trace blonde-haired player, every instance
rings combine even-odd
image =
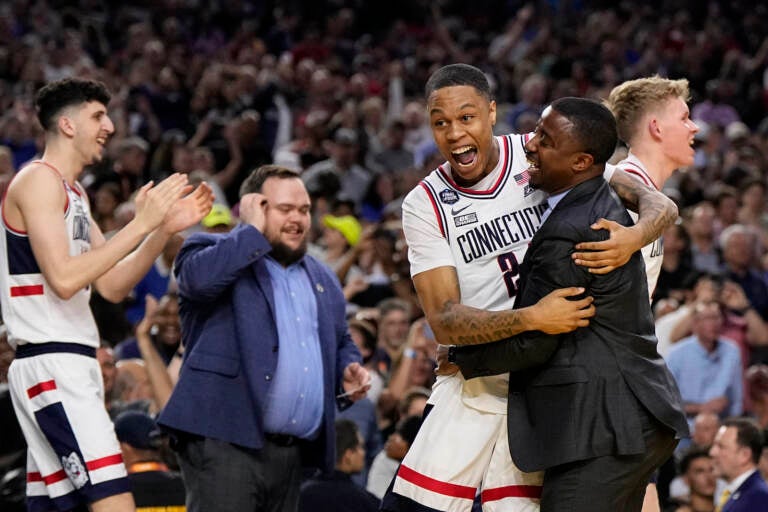
[[[688,105],[689,91],[688,81],[684,79],[674,80],[653,76],[624,82],[613,89],[605,102],[616,118],[619,138],[627,144],[629,151],[627,157],[606,173],[606,179],[610,180],[611,174],[617,170],[628,173],[649,186],[661,191],[667,180],[677,168],[692,165],[694,157],[693,140],[699,128],[691,119]],[[652,296],[661,269],[663,250],[661,238],[641,249],[646,266],[649,292]]]

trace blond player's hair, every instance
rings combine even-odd
[[[612,89],[608,98],[604,102],[614,115],[616,119],[619,138],[626,143],[631,145],[632,138],[636,136],[640,119],[648,111],[660,107],[668,98],[679,97],[687,102],[690,98],[689,84],[687,79],[672,80],[655,76],[626,81]]]

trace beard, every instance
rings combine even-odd
[[[292,248],[277,239],[268,239],[272,247],[270,254],[277,262],[286,267],[298,261],[306,254],[307,248],[307,240],[305,237],[297,248]]]

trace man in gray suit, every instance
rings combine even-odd
[[[571,255],[576,242],[608,238],[606,231],[594,231],[589,227],[601,217],[629,226],[632,220],[601,175],[617,141],[615,122],[609,110],[596,102],[578,98],[563,98],[552,103],[543,113],[533,138],[528,142],[530,183],[549,193],[548,209],[523,261],[515,309],[531,305],[556,288],[579,286],[594,298],[597,313],[590,325],[559,336],[533,331],[491,344],[448,348],[448,361],[457,364],[466,379],[511,371],[508,407],[509,448],[514,462],[523,472],[545,470],[541,512],[641,511],[646,485],[652,472],[670,456],[679,438],[688,433],[680,395],[672,376],[657,351],[643,261],[639,251],[625,265],[605,275],[592,274],[573,263]]]

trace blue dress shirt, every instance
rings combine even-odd
[[[264,420],[264,432],[288,434],[307,439],[314,437],[320,426],[323,414],[323,368],[318,333],[317,306],[309,278],[301,262],[284,267],[271,257],[265,258],[273,287],[275,307],[275,317],[279,341],[277,366],[268,396]]]

